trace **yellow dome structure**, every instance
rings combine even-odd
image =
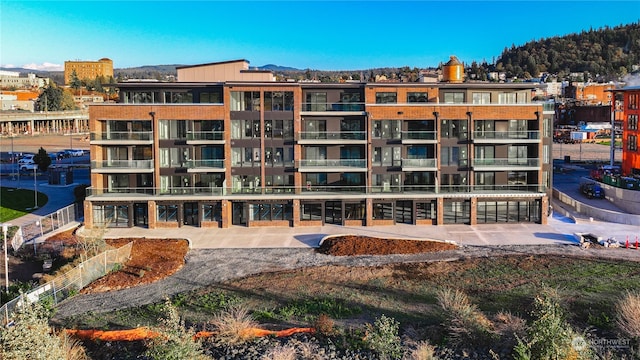
[[[462,83],[464,79],[464,68],[463,64],[459,61],[457,57],[452,55],[449,60],[443,67],[443,79],[442,77],[443,82],[458,83]]]

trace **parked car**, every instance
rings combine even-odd
[[[38,169],[38,165],[32,162],[32,163],[21,164],[20,167],[20,171],[33,171]]]
[[[604,190],[599,184],[590,182],[585,182],[580,185],[580,189],[583,194],[589,198],[604,198]]]
[[[33,164],[34,162],[34,156],[36,155],[30,154],[29,155],[25,155],[17,161],[19,165],[28,164]]]
[[[80,149],[66,149],[65,152],[66,153],[70,156],[78,157],[84,155],[84,150]]]

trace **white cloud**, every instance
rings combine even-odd
[[[0,68],[15,68],[16,66],[12,64],[2,64],[1,66],[0,64]]]
[[[32,64],[24,64],[22,67],[26,69],[34,70],[49,71],[64,71],[64,66],[62,65],[45,62],[41,64],[30,63]]]

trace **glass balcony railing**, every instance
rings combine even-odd
[[[367,166],[366,159],[304,159],[298,161],[298,167],[350,167],[363,168]]]
[[[402,140],[436,140],[437,138],[437,132],[435,131],[403,131],[402,130],[401,135]]]
[[[473,159],[473,166],[476,167],[538,167],[541,161],[537,158],[495,158],[479,159],[475,158],[477,159]]]
[[[302,103],[302,107],[303,111],[312,112],[331,112],[335,111],[342,112],[346,112],[355,111],[360,112],[364,111],[365,106],[365,102],[359,103],[360,102],[346,103],[318,103],[315,102],[311,103]]]
[[[134,140],[141,141],[153,141],[153,131],[134,131],[128,132],[110,131],[108,132],[92,132],[90,135],[90,141],[129,141]]]
[[[437,166],[437,159],[402,159],[402,167],[405,168],[436,168]]]
[[[328,132],[314,131],[316,132],[298,132],[298,140],[366,140],[366,131],[350,131]]]
[[[487,139],[491,140],[498,139],[510,139],[517,140],[521,139],[536,140],[540,140],[540,131],[474,131],[474,139]]]
[[[290,186],[292,185],[237,188],[209,187],[171,187],[163,188],[141,187],[99,188],[90,187],[86,189],[87,196],[120,196],[124,194],[147,196],[170,195],[189,195],[218,196],[223,197],[231,195],[235,196],[244,194],[248,195],[265,194],[289,196],[293,194],[303,194],[307,193],[311,196],[318,193],[345,194],[351,194],[355,193],[366,194],[406,193],[411,194],[470,193],[534,193],[541,194],[547,191],[543,185],[533,184],[471,185],[421,185],[417,184],[399,185],[377,185],[371,186],[310,184],[305,186]]]
[[[113,160],[95,161],[91,161],[91,169],[129,169],[133,170],[138,169],[153,169],[153,158],[148,160]]]
[[[197,168],[215,168],[219,169],[225,167],[224,159],[210,159],[206,160],[188,160],[186,163],[186,168],[192,169]]]
[[[187,132],[187,141],[209,141],[224,140],[224,131],[194,131],[190,132]]]

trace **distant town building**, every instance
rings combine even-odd
[[[49,84],[49,78],[42,78],[38,77],[34,74],[29,74],[25,77],[20,77],[20,73],[16,72],[0,70],[0,86],[4,89],[23,89],[40,88],[44,87]]]
[[[25,90],[12,91],[4,90],[0,92],[0,96],[1,110],[6,111],[13,110],[17,110],[34,111],[34,103],[40,94],[37,92]]]
[[[87,79],[92,80],[98,77],[104,77],[106,78],[113,77],[113,61],[107,58],[103,58],[97,61],[65,61],[64,72],[64,76],[65,84],[69,84],[71,76],[75,70],[75,72],[78,79],[83,80]]]
[[[615,84],[611,83],[594,83],[570,82],[563,90],[564,97],[578,100],[586,104],[597,105],[611,105],[612,94],[611,90],[615,89]]]

